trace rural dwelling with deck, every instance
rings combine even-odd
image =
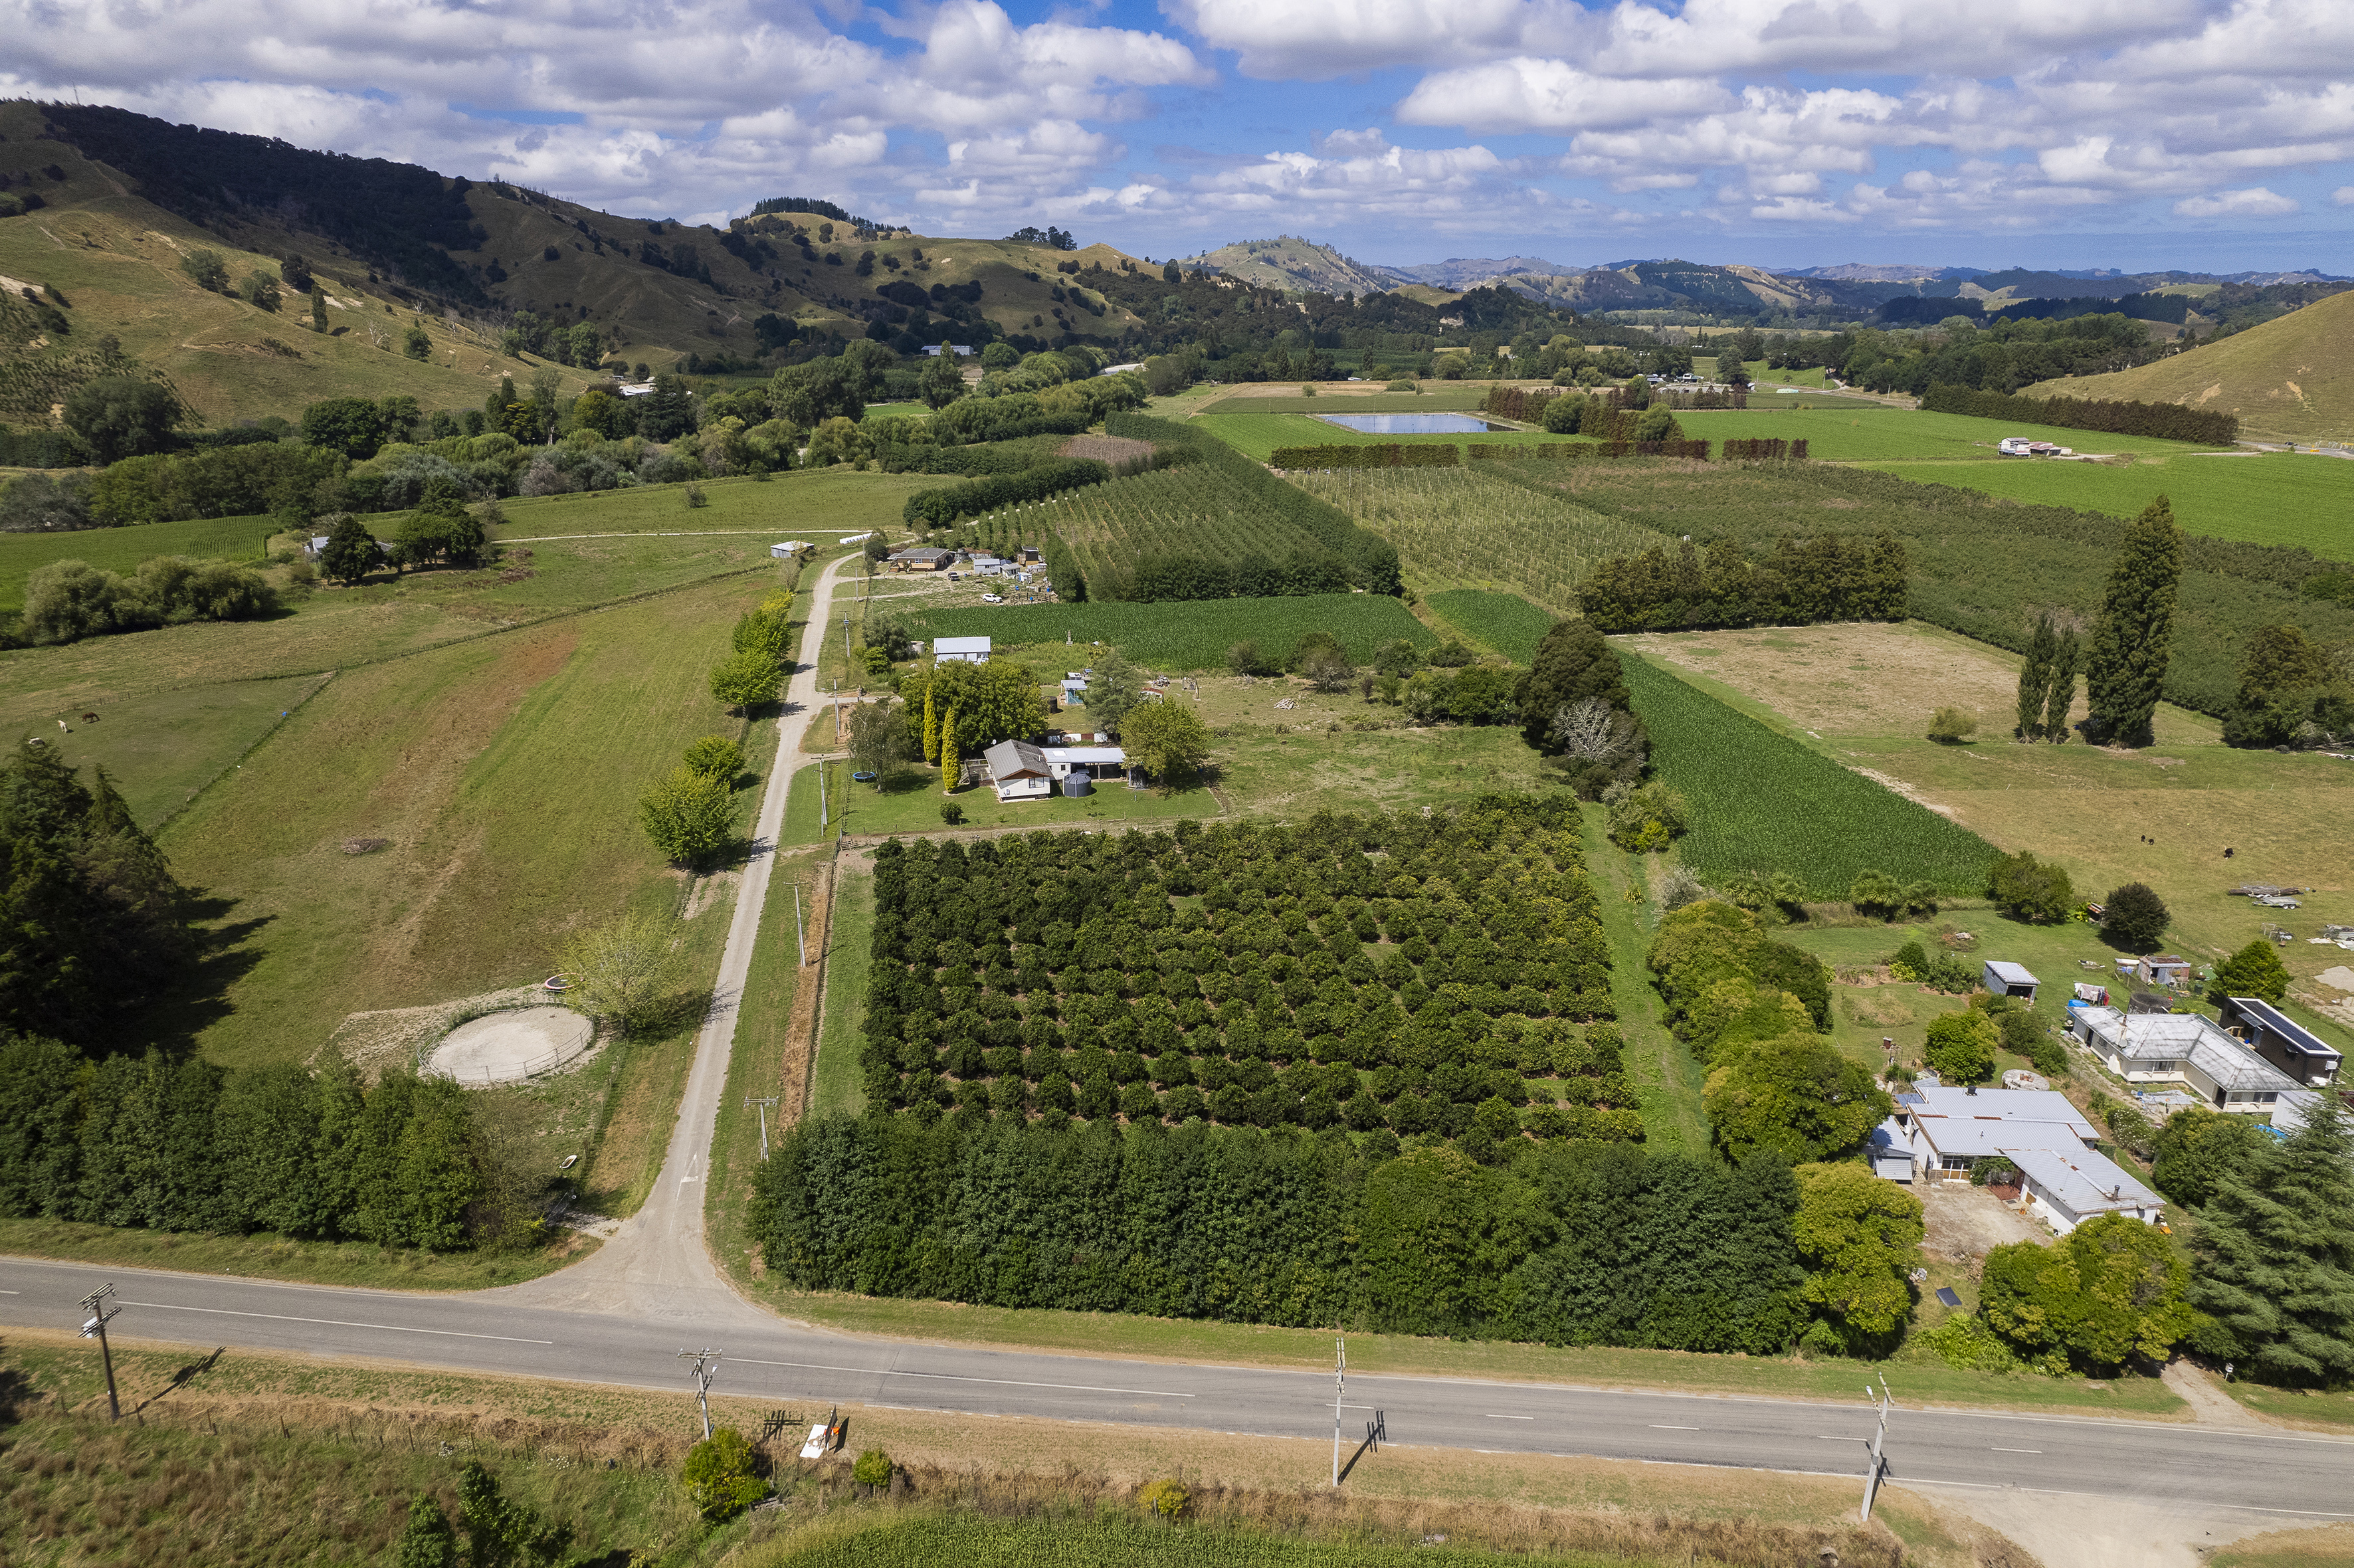
[[[2099,1213],[2119,1213],[2152,1224],[2162,1214],[2163,1201],[2094,1148],[2099,1133],[2065,1097],[2049,1090],[1981,1090],[1939,1086],[1910,1089],[1897,1097],[1895,1113],[1872,1136],[1870,1151],[1876,1172],[1906,1181],[1894,1168],[1906,1161],[1924,1177],[1965,1182],[1980,1162],[2001,1160],[2020,1172],[2024,1212],[2063,1234]]]
[[[2113,1007],[2071,1006],[2070,1030],[2113,1072],[2135,1086],[2181,1085],[2220,1110],[2253,1114],[2271,1111],[2281,1094],[2298,1088],[2298,1084],[2202,1014],[2161,1012],[2122,1013]]]
[[[1051,798],[1059,790],[1069,797],[1091,794],[1094,779],[1123,778],[1129,769],[1124,751],[1116,747],[1042,747],[1025,740],[1007,740],[987,748],[983,755],[989,779],[1001,802]]]
[[[886,557],[886,563],[898,572],[919,571],[928,572],[944,569],[954,562],[956,552],[949,549],[928,546],[917,546],[896,552]]]

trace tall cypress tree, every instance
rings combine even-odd
[[[2085,670],[2092,736],[2097,739],[2132,746],[2147,744],[2170,653],[2171,625],[2180,570],[2182,541],[2167,497],[2160,495],[2128,526],[2117,555],[2088,653]]]
[[[2064,743],[2068,734],[2067,716],[2073,699],[2075,678],[2081,652],[2079,634],[2072,625],[2059,638],[2047,672],[2047,688],[2041,728],[2044,738],[2054,743]]]
[[[2048,610],[2039,615],[2018,681],[2016,733],[2022,740],[2032,741],[2042,736],[2042,714],[2048,684],[2049,669],[2056,644],[2052,617]]]

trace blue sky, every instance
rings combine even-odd
[[[735,0],[531,0],[499,5],[376,0],[364,8],[274,0],[162,0],[145,6],[0,0],[11,95],[81,96],[171,118],[532,185],[613,212],[721,221],[767,195],[812,195],[932,234],[995,234],[1050,223],[1156,258],[1288,232],[1331,242],[1361,260],[1393,264],[1518,252],[1574,265],[1656,255],[1788,267],[1853,260],[1988,266],[2354,270],[2354,6],[2338,0],[1119,0],[1056,5],[918,0],[885,6]]]

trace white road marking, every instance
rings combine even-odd
[[[729,1358],[741,1363],[894,1377],[905,1377],[1076,1392],[1088,1392],[1180,1398],[1198,1397],[1194,1393],[1089,1385],[1076,1385],[873,1368],[766,1361],[742,1357]]]
[[[356,1329],[552,1346],[554,1341],[526,1338],[387,1325],[160,1303],[123,1300],[121,1305],[153,1309],[166,1309],[328,1326],[352,1327]]]
[[[2011,1447],[1995,1446],[1989,1451],[2040,1455],[2043,1451]]]
[[[1829,1435],[1815,1435],[1818,1440],[1822,1440],[1861,1443],[1869,1440],[1859,1436],[1844,1436]]]
[[[1532,1421],[1537,1418],[1532,1415],[1501,1414],[1494,1413],[1483,1413],[1488,1419],[1500,1419]]]
[[[1654,1429],[1692,1431],[1699,1431],[1703,1429],[1696,1426],[1676,1425],[1667,1425],[1659,1424],[1650,1424]]]

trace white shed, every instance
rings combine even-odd
[[[2020,965],[2001,960],[1988,959],[1983,964],[1981,984],[1992,994],[2023,999],[2031,1005],[2035,1001],[2040,980]]]
[[[936,661],[978,662],[987,662],[991,658],[992,641],[989,635],[964,637],[941,637],[934,640],[933,655]]]
[[[811,552],[814,546],[807,542],[789,541],[772,545],[769,552],[773,559],[796,559]]]

